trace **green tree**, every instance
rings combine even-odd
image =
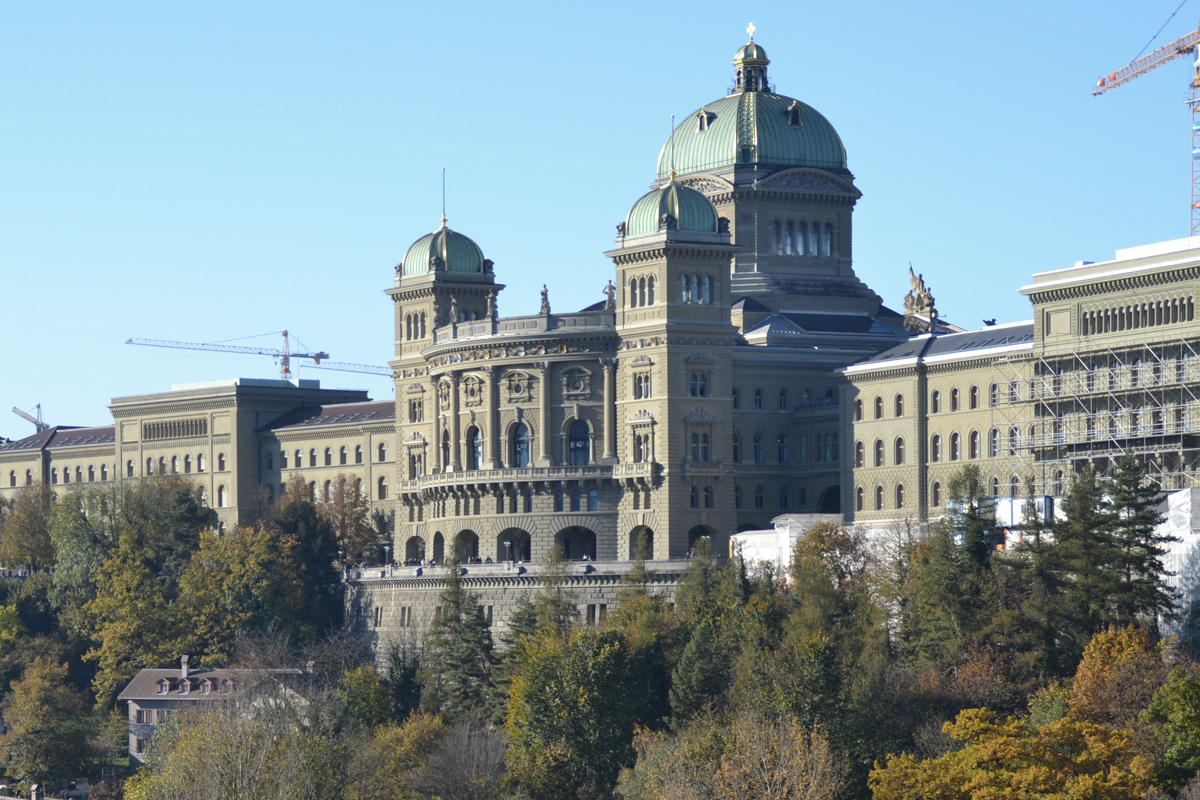
[[[14,683],[4,706],[4,718],[10,729],[0,740],[0,750],[9,760],[7,774],[27,790],[33,784],[46,784],[59,778],[72,778],[81,773],[89,757],[88,741],[92,724],[83,695],[67,683],[67,667],[38,657],[27,668],[22,679]]]
[[[510,773],[533,800],[559,800],[570,797],[604,797],[610,793],[621,769],[634,763],[632,744],[636,698],[627,690],[632,678],[625,640],[619,631],[582,629],[567,639],[542,633],[531,645],[527,659],[513,679],[506,727]]]
[[[5,520],[0,537],[0,562],[11,567],[26,566],[36,570],[53,565],[55,554],[53,543],[50,536],[50,527],[54,504],[54,493],[48,484],[37,484],[19,490],[13,499],[11,509]]]
[[[1155,692],[1151,702],[1141,716],[1143,722],[1158,723],[1157,736],[1163,746],[1154,769],[1160,785],[1169,792],[1176,792],[1200,773],[1200,680],[1183,669],[1175,668],[1171,672],[1166,683]]]
[[[1074,476],[1062,504],[1064,519],[1053,525],[1056,550],[1050,567],[1064,586],[1061,598],[1062,625],[1059,644],[1060,664],[1073,665],[1077,663],[1090,637],[1109,622],[1108,603],[1111,586],[1111,569],[1115,560],[1109,538],[1104,534],[1108,527],[1109,506],[1102,483],[1090,468],[1085,468]]]
[[[1144,624],[1157,632],[1159,617],[1171,622],[1178,619],[1176,594],[1166,581],[1167,574],[1163,560],[1171,544],[1179,539],[1157,531],[1164,518],[1158,511],[1161,493],[1147,483],[1145,467],[1128,451],[1118,462],[1111,478],[1106,484],[1110,498],[1108,533],[1113,560],[1114,585],[1111,592],[1112,621],[1118,625]]]
[[[466,589],[458,568],[451,568],[439,600],[439,611],[428,631],[421,669],[422,698],[420,703],[424,709],[439,714],[450,724],[466,718],[487,716],[487,708],[493,692],[492,673],[495,662],[491,632],[476,596]]]
[[[322,631],[340,625],[343,615],[341,573],[336,535],[332,527],[317,511],[309,485],[297,474],[288,479],[286,495],[280,500],[279,508],[269,525],[280,537],[292,539],[289,567],[303,588],[304,594],[302,602],[292,609],[289,620],[293,628],[304,638],[310,638]]]
[[[533,598],[533,606],[539,632],[551,631],[557,635],[565,637],[570,633],[578,618],[578,611],[573,601],[563,589],[567,576],[567,565],[562,548],[556,544],[546,554],[541,566],[542,587]]]
[[[362,492],[361,480],[356,476],[348,476],[340,473],[333,479],[328,502],[320,503],[317,508],[321,515],[331,526],[336,537],[338,547],[346,558],[357,561],[363,559],[371,549],[375,541],[376,535],[371,523],[369,499]]]
[[[947,492],[952,505],[948,518],[954,532],[962,538],[962,546],[970,562],[977,571],[986,568],[995,544],[990,540],[994,524],[994,515],[989,513],[992,507],[991,499],[984,486],[978,465],[968,464],[953,474],[947,484]]]
[[[82,607],[95,596],[94,578],[103,562],[115,548],[119,535],[122,499],[129,487],[119,485],[100,487],[79,487],[61,496],[54,505],[50,533],[55,552],[55,566],[50,594],[50,600],[58,615],[63,628],[74,641],[85,641],[88,635],[88,622]]]
[[[391,715],[391,699],[386,679],[371,666],[364,665],[344,673],[337,690],[339,698],[352,718],[371,729],[387,721]]]

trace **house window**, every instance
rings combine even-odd
[[[905,491],[903,485],[897,485],[895,491],[895,507],[902,510],[905,506]]]
[[[699,487],[691,485],[689,494],[690,496],[690,506],[693,508],[699,508],[700,504],[700,496]]]
[[[989,392],[990,396],[989,400],[990,406],[994,407],[998,405],[998,384],[994,383],[990,386]]]
[[[902,417],[904,413],[904,400],[902,394],[896,394],[894,401],[894,412],[896,417]]]
[[[581,510],[582,492],[580,489],[576,488],[571,492],[570,499],[570,510],[573,512],[577,512]]]
[[[763,393],[761,389],[756,389],[754,396],[754,410],[763,410]]]
[[[959,410],[959,391],[956,387],[951,390],[950,401],[950,411],[954,412]]]
[[[787,395],[786,389],[781,389],[779,396],[779,410],[786,411],[788,406]]]
[[[217,459],[217,471],[222,472],[226,471],[226,459],[224,453],[219,453]]]
[[[883,487],[880,485],[875,488],[875,510],[883,510],[884,494]]]
[[[735,387],[732,391],[732,406],[734,410],[740,409],[740,393]]]
[[[905,444],[903,438],[896,438],[894,445],[894,461],[896,465],[901,465],[905,463]]]
[[[874,446],[874,467],[880,467],[884,466],[884,445],[882,439],[876,439]]]
[[[940,413],[941,398],[940,391],[935,390],[931,393],[930,406],[930,413]]]
[[[388,482],[386,476],[380,476],[377,482],[377,500],[386,500],[388,497]]]
[[[735,485],[734,490],[734,505],[735,509],[742,509],[743,505],[742,491],[741,487]]]
[[[597,489],[592,489],[588,491],[587,500],[587,511],[598,511],[598,503],[599,493]]]
[[[862,421],[864,417],[864,406],[861,399],[856,399],[854,409],[854,421]]]
[[[217,495],[217,504],[218,508],[222,508],[226,507],[227,493],[225,485],[218,486]]]
[[[971,431],[969,435],[968,450],[969,459],[978,459],[980,456],[980,449],[981,441],[979,431]]]
[[[383,462],[387,460],[387,447],[386,442],[380,442],[378,446],[378,461]]]
[[[940,435],[936,434],[931,437],[930,450],[930,460],[934,462],[938,462],[942,460],[942,439]]]
[[[971,386],[969,390],[969,407],[973,410],[979,408],[979,390],[977,386]]]
[[[756,487],[755,492],[755,509],[763,509],[765,506],[765,489],[762,485]]]
[[[693,397],[709,397],[708,380],[708,375],[704,373],[691,373],[689,381],[689,394]]]
[[[483,443],[479,429],[475,427],[471,427],[467,432],[466,439],[466,452],[467,460],[466,469],[471,470],[476,470],[480,469],[482,461],[482,447]]]
[[[126,467],[126,474],[128,478],[134,478],[134,462],[131,460],[127,460]]]
[[[865,466],[865,448],[863,442],[857,441],[855,445],[854,467],[861,467]]]
[[[355,464],[363,464],[363,451],[361,445],[356,445],[355,450]],[[299,459],[297,459],[298,465],[299,467]]]
[[[704,507],[710,509],[714,507],[715,503],[714,492],[712,486],[704,486]]]
[[[735,463],[741,463],[741,440],[739,435],[735,434],[732,440],[732,461]]]
[[[710,441],[708,433],[692,433],[690,439],[692,461],[706,462],[710,460]]]
[[[328,447],[324,451],[324,466],[332,466],[332,448]]]
[[[789,495],[787,486],[781,486],[779,492],[779,506],[780,510],[788,510],[789,506]]]
[[[788,444],[787,436],[781,434],[778,438],[778,459],[780,464],[788,463],[789,459]]]
[[[878,420],[883,418],[884,410],[884,406],[882,397],[876,397],[874,403],[874,418]]]
[[[931,497],[931,504],[936,507],[941,505],[941,486],[939,482],[934,482],[932,486]]]
[[[568,435],[568,445],[569,465],[574,466],[587,465],[590,461],[590,430],[586,422],[578,420],[571,425]]]
[[[753,441],[753,449],[752,454],[754,463],[764,463],[764,446],[762,434],[756,434]]]
[[[530,436],[528,426],[524,423],[520,423],[514,428],[513,439],[513,466],[520,468],[528,467],[530,462]]]
[[[859,487],[856,489],[855,502],[855,507],[857,511],[863,511],[865,506],[865,493],[863,488]]]
[[[989,434],[989,456],[992,458],[997,458],[1000,456],[1001,442],[1001,435],[999,429],[992,429]]]
[[[960,436],[957,432],[951,433],[949,446],[950,450],[949,455],[949,460],[956,461],[960,459],[961,455],[961,441]]]

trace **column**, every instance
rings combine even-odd
[[[603,460],[607,462],[616,460],[616,377],[615,372],[616,362],[612,359],[603,359],[601,363],[604,373],[605,382],[604,387],[604,421]]]
[[[430,412],[434,421],[432,447],[433,453],[431,474],[441,474],[446,466],[442,464],[441,453],[442,411],[440,406],[439,383],[438,378],[432,377],[430,384]]]
[[[500,469],[503,465],[500,449],[500,440],[499,377],[499,368],[490,365],[482,368],[487,380],[488,404],[488,450],[491,469]]]
[[[551,415],[550,397],[551,393],[550,380],[550,370],[548,362],[536,362],[534,366],[539,370],[539,394],[540,428],[538,438],[538,458],[537,463],[542,466],[550,466]]]
[[[459,387],[461,376],[458,372],[452,372],[448,375],[450,386],[450,439],[451,447],[449,471],[456,472],[461,471],[461,441],[459,403]]]

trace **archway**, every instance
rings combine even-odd
[[[698,525],[689,530],[688,535],[688,544],[689,550],[694,550],[701,538],[707,538],[711,541],[713,534],[712,530],[708,526]]]
[[[443,534],[439,531],[434,533],[433,544],[433,562],[438,564],[443,563],[444,559],[445,540]]]
[[[718,557],[727,557],[729,550],[729,534],[718,534],[707,526],[699,525],[692,528],[688,534],[688,542],[689,552],[693,552],[701,539],[708,539],[711,553]]]
[[[501,532],[497,537],[497,549],[496,562],[504,561],[527,562],[531,561],[531,538],[529,533],[519,528],[510,528]]]
[[[636,560],[640,553],[644,559],[654,559],[654,531],[646,526],[637,526],[629,532],[629,560]]]
[[[460,563],[464,563],[472,561],[478,561],[478,535],[473,531],[465,528],[456,535],[454,543],[454,557],[456,562]]]
[[[404,564],[408,566],[418,565],[425,556],[425,542],[420,536],[412,536],[406,541],[404,555]]]
[[[572,526],[562,530],[555,536],[555,543],[562,548],[564,558],[570,560],[596,560],[596,534],[589,529],[581,526]]]
[[[819,513],[841,513],[841,501],[840,488],[837,486],[831,486],[823,491],[818,501],[818,509]]]

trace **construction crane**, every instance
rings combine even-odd
[[[290,351],[288,331],[284,330],[282,334],[283,338],[282,350],[221,344],[195,343],[137,338],[128,338],[126,344],[182,349],[189,349],[219,352],[268,355],[279,359],[281,378],[291,379],[290,361],[292,358],[309,359],[316,365],[329,358],[329,353],[319,351],[314,353],[299,353]]]
[[[393,376],[393,372],[390,368],[371,365],[342,362],[324,362],[326,363],[314,364],[315,367],[324,370],[361,373],[391,377]]]
[[[40,403],[35,407],[36,415],[32,415],[14,406],[11,411],[18,416],[34,425],[37,433],[40,433],[51,427],[43,421],[41,407]]]
[[[1200,40],[1200,25],[1197,29],[1114,72],[1100,78],[1092,94],[1096,96],[1117,88],[1179,57],[1192,54],[1195,68],[1191,82],[1188,103],[1192,111],[1191,190],[1191,236],[1200,235],[1200,49],[1196,48]]]

